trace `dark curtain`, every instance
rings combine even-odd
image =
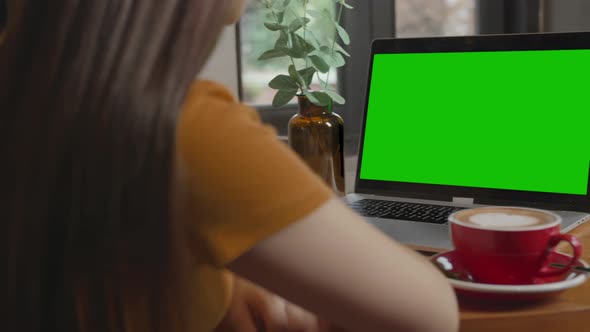
[[[7,18],[7,8],[6,1],[4,0],[0,0],[0,29],[4,28]]]

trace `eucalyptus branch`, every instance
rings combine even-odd
[[[264,24],[268,30],[280,33],[273,47],[259,56],[260,61],[278,58],[288,58],[290,62],[288,66],[288,74],[278,74],[268,83],[269,87],[277,91],[273,100],[273,106],[278,107],[285,105],[299,93],[305,94],[312,103],[321,106],[331,105],[332,102],[343,104],[347,101],[335,91],[328,88],[331,69],[340,67],[346,64],[345,56],[351,57],[339,44],[339,39],[347,45],[351,42],[347,31],[340,25],[344,9],[354,9],[344,0],[335,0],[340,7],[335,7],[334,0],[325,0],[325,5],[310,4],[309,0],[298,0],[296,9],[291,0],[260,0],[264,7],[267,20]],[[316,91],[312,91],[311,84],[317,78],[321,87]],[[314,19],[322,24],[315,32],[310,24]],[[328,39],[332,32],[327,23],[333,24],[334,30],[333,40]],[[329,2],[333,8],[337,8],[337,15],[327,8]],[[306,66],[298,71],[297,64],[301,67]],[[295,59],[304,60],[298,63]],[[318,39],[317,33],[321,34]],[[326,78],[325,82],[322,77]]]
[[[276,13],[272,7],[270,9],[274,19],[275,19],[275,23],[280,24],[279,20]],[[295,69],[296,71],[297,69],[294,59],[291,55],[288,55],[289,58],[291,62]],[[300,88],[302,94],[304,90],[304,87],[300,86]],[[292,45],[288,45],[291,47],[292,47]],[[291,42],[292,44],[292,41]]]
[[[316,72],[318,80],[319,83],[320,81],[320,86],[322,81],[321,78],[320,73],[318,72]]]
[[[341,1],[336,23],[340,25],[341,18],[343,13],[344,5]],[[331,48],[329,51],[334,52],[336,41],[336,37],[338,33],[338,30],[335,25],[334,30],[334,35]],[[324,86],[324,90],[325,88],[326,90],[329,83],[330,74],[330,70],[327,74],[327,77]]]
[[[290,13],[296,18],[294,19],[299,19],[299,15],[297,15],[297,13],[291,8],[289,8]]]
[[[306,30],[306,26],[305,21],[306,21],[305,10],[304,13],[304,23],[302,27],[303,31],[303,39],[306,40],[306,33],[305,35]],[[289,8],[290,13],[293,15],[296,20],[299,19],[299,15],[297,15],[292,8]],[[295,69],[295,71],[297,71],[297,67],[294,60],[291,56],[289,56],[292,64]],[[303,93],[305,89],[310,88],[304,84],[305,85],[300,87],[301,91],[301,93]],[[306,63],[305,68],[309,67],[308,66],[308,57],[306,57]],[[308,1],[304,1],[304,9],[306,6]]]
[[[307,7],[308,1],[306,0],[304,0],[304,21],[308,20],[307,19]],[[306,41],[306,25],[304,25],[303,28],[303,37]],[[309,59],[307,56],[305,60],[306,64],[305,67],[307,68],[309,65]]]
[[[289,57],[293,66],[295,69],[296,72],[297,70],[297,68],[293,58],[291,57]],[[306,86],[300,86],[299,89],[300,87],[300,92],[302,93],[305,91],[303,90],[307,88]],[[298,81],[297,83],[299,83]]]

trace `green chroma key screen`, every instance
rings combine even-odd
[[[553,50],[549,51],[513,51],[479,52],[374,54],[360,176],[364,180],[374,180],[515,190],[582,195],[587,195],[590,158],[590,50]]]

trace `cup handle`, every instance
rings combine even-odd
[[[574,236],[569,234],[557,234],[552,236],[549,242],[543,265],[538,275],[541,276],[554,276],[562,274],[565,272],[570,270],[582,255],[582,245],[580,241]],[[569,263],[565,267],[557,269],[549,267],[552,262],[548,261],[550,252],[554,250],[557,245],[563,241],[568,242],[573,250],[573,256]]]

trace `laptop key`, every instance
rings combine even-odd
[[[362,215],[368,217],[373,217],[421,222],[440,224],[447,224],[447,219],[450,214],[464,208],[438,205],[433,205],[417,203],[398,202],[372,199],[364,199],[348,205]]]

